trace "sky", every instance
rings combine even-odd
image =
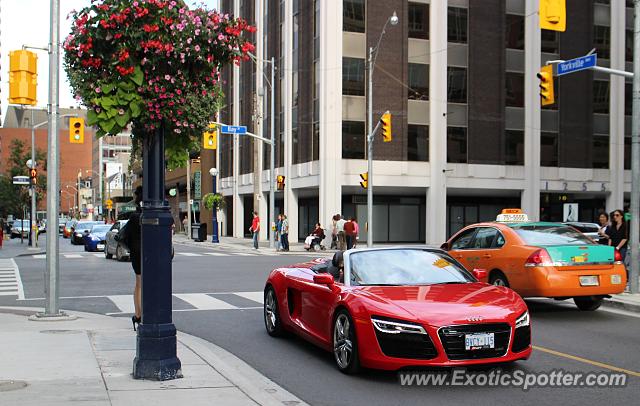
[[[50,0],[0,0],[0,77],[1,117],[2,123],[8,104],[8,85],[9,51],[18,50],[24,45],[46,47],[49,41]],[[37,107],[46,107],[48,95],[48,54],[44,51],[37,50],[38,64]],[[60,6],[60,42],[62,43],[70,31],[71,20],[66,17],[73,10],[78,10],[89,5],[91,0],[59,0]],[[65,72],[60,64],[60,78],[59,107],[64,108],[80,105],[74,99],[68,84]],[[199,0],[198,4],[203,3],[209,8],[217,8],[219,0]],[[187,0],[187,4],[194,4],[193,0]]]

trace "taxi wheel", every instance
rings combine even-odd
[[[580,310],[585,311],[593,311],[599,308],[603,302],[603,298],[598,296],[587,296],[585,297],[574,297],[574,301],[576,305]]]
[[[496,271],[491,274],[490,280],[490,284],[498,286],[502,286],[509,287],[509,284],[507,279],[505,275],[498,271]]]

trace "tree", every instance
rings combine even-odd
[[[10,214],[15,216],[22,217],[22,213],[23,207],[30,205],[30,198],[27,187],[20,185],[13,185],[13,176],[27,176],[29,175],[26,163],[31,157],[31,152],[21,140],[13,139],[10,144],[10,148],[11,152],[7,164],[7,174],[3,176],[0,175],[0,216],[5,217]],[[44,199],[46,191],[46,176],[41,172],[46,171],[46,155],[44,151],[36,149],[35,154],[39,174],[37,180],[36,191],[38,200]]]

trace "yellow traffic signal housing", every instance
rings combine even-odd
[[[211,123],[209,126],[209,131],[205,131],[203,134],[203,148],[213,150],[217,149],[217,136],[218,132],[217,128],[215,124]]]
[[[364,172],[366,173],[361,173],[360,176],[361,180],[360,185],[362,188],[367,189],[368,185],[368,172]]]
[[[391,142],[392,140],[391,118],[391,114],[389,112],[385,112],[380,119],[380,121],[382,125],[382,131],[383,141],[386,142]]]
[[[9,103],[13,104],[28,105],[36,105],[37,101],[37,55],[33,52],[25,50],[11,51],[9,54],[10,59],[9,80]]]
[[[35,168],[31,168],[33,169],[30,169],[30,177],[31,185],[35,186],[37,183],[37,171]]]
[[[539,5],[539,20],[541,29],[553,30],[563,32],[566,30],[566,0],[540,0]]]
[[[554,91],[553,76],[553,65],[546,65],[540,68],[540,72],[536,74],[540,81],[539,85],[540,89],[541,105],[543,106],[553,104],[555,101]]]
[[[280,190],[284,190],[285,186],[285,176],[281,175],[277,175],[277,179],[276,177],[277,183],[277,190],[282,191]]]
[[[82,118],[72,117],[69,121],[69,139],[70,143],[80,144],[84,143],[84,121]]]

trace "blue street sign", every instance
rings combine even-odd
[[[225,125],[221,126],[221,133],[240,134],[246,134],[247,132],[247,127],[245,126],[236,126]]]
[[[596,66],[597,60],[597,53],[577,58],[560,63],[557,64],[557,71],[556,75],[558,76],[574,72],[591,68]]]

